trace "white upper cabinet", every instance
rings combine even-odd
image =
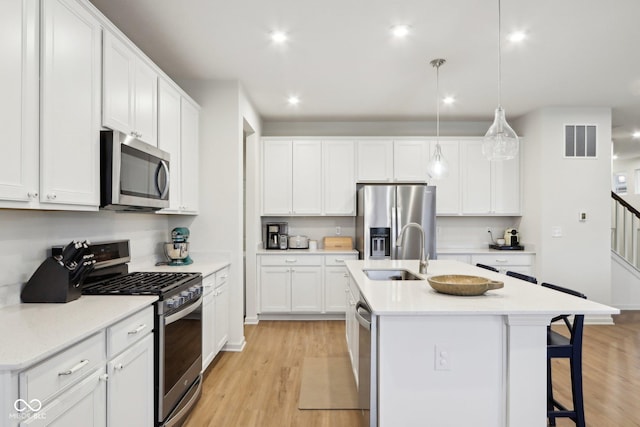
[[[101,26],[95,17],[74,0],[50,0],[42,2],[41,94],[40,166],[41,170],[40,203],[64,204],[99,206],[99,142],[100,120],[100,82]]]
[[[265,139],[263,143],[262,157],[263,179],[263,215],[340,215],[349,216],[355,214],[355,146],[353,141],[341,140],[299,140]]]
[[[178,211],[181,203],[180,190],[180,170],[181,159],[180,155],[181,137],[181,98],[180,93],[164,80],[160,80],[159,85],[158,102],[158,148],[167,152],[170,154],[170,186],[169,191],[170,203],[170,207],[162,211]]]
[[[446,177],[436,180],[429,180],[429,185],[436,185],[436,211],[437,215],[458,215],[460,212],[460,171],[459,148],[460,144],[458,141],[444,140],[440,140],[440,144],[443,156],[449,168],[449,172]],[[429,158],[434,154],[436,147],[436,141],[430,141]]]
[[[263,170],[263,215],[288,215],[292,213],[292,188],[291,184],[292,176],[292,142],[289,140],[264,140],[262,152],[263,156],[262,166]]]
[[[519,155],[515,159],[502,161],[489,161],[482,155],[482,139],[473,141],[466,141],[461,144],[462,192],[462,213],[473,215],[520,215],[520,178]]]
[[[154,70],[150,67],[125,43],[109,31],[105,31],[103,43],[103,113],[102,122],[103,126],[132,135],[145,142],[157,147],[157,97],[158,77]]]
[[[28,207],[30,202],[37,202],[39,187],[38,157],[39,153],[38,142],[38,110],[39,68],[38,17],[39,13],[37,0],[7,0],[0,2],[0,26],[2,33],[0,40],[0,55],[3,59],[3,64],[0,68],[0,116],[4,135],[0,142],[0,202],[2,207]],[[4,201],[9,201],[5,206]]]
[[[393,180],[393,153],[394,149],[392,140],[359,140],[357,143],[357,182],[389,182]]]
[[[395,140],[393,146],[393,173],[394,181],[399,182],[428,182],[427,169],[427,165],[429,158],[429,142],[425,140]]]
[[[321,141],[301,141],[297,140],[292,142],[292,214],[297,215],[320,215],[322,210],[322,146]]]
[[[181,100],[181,134],[180,165],[181,171],[180,188],[181,200],[180,209],[182,213],[186,213],[197,214],[199,206],[199,157],[198,153],[199,147],[199,109],[193,104],[183,97]]]
[[[322,142],[322,163],[323,169],[322,173],[323,187],[323,211],[325,215],[338,215],[351,216],[355,215],[355,197],[356,193],[355,182],[355,144],[353,141],[341,140],[330,140]]]

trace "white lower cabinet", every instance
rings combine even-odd
[[[494,253],[493,253],[489,254],[476,254],[471,256],[471,263],[474,265],[478,263],[488,265],[497,268],[502,273],[506,273],[506,271],[512,271],[533,276],[535,275],[534,258],[533,254]]]
[[[229,291],[228,284],[229,266],[203,278],[203,286],[204,292],[202,312],[202,319],[203,325],[202,336],[202,355],[203,371],[206,370],[215,357],[228,341],[229,331]]]
[[[106,412],[107,401],[106,396],[106,376],[104,367],[101,367],[69,390],[55,398],[36,412],[21,422],[18,426],[82,426],[101,427],[107,425]],[[131,400],[135,397],[128,395]],[[124,425],[140,425],[140,424],[128,424]]]
[[[348,283],[348,271],[344,264],[346,260],[353,260],[357,259],[357,255],[353,254],[338,254],[334,255],[326,255],[324,262],[324,299],[323,312],[328,313],[345,313],[346,306],[345,303],[345,287]]]
[[[356,384],[358,384],[359,346],[359,324],[355,316],[355,307],[360,295],[357,291],[355,296],[352,283],[353,279],[349,276],[344,290],[345,294],[345,303],[346,307],[345,318],[345,330],[347,347]]]
[[[1,420],[0,425],[41,426],[106,426],[117,427],[125,425],[154,426],[154,374],[153,307],[150,306],[72,345],[50,357],[11,375],[17,378],[16,394],[6,399],[19,406],[7,425]]]
[[[260,309],[261,313],[321,313],[323,309],[323,279],[324,275],[323,262],[323,257],[319,255],[301,255],[297,254],[287,255],[278,254],[272,255],[262,254],[259,258],[259,269]]]
[[[107,417],[108,425],[114,427],[127,425],[136,426],[152,426],[154,422],[154,394],[149,392],[154,388],[154,350],[153,335],[149,333],[140,341],[109,362],[107,371],[108,375],[107,388]]]

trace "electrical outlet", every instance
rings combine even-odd
[[[336,232],[335,230],[336,235],[341,235],[341,228],[340,226],[336,226]]]
[[[486,227],[486,231],[489,233],[491,233],[492,232],[491,227]]]
[[[435,353],[435,357],[434,359],[435,363],[434,370],[441,370],[445,371],[452,370],[451,355],[448,346],[443,344],[436,344],[434,349]]]

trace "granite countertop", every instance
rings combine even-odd
[[[0,347],[0,370],[19,370],[38,362],[151,305],[158,300],[157,296],[126,296],[118,295],[98,296],[84,295],[76,300],[66,303],[25,303],[8,306],[0,309],[0,334],[4,343]]]
[[[417,274],[419,268],[417,260],[387,260],[383,261],[363,260],[352,260],[345,263],[361,294],[374,312],[379,315],[545,315],[551,317],[560,314],[582,314],[607,315],[620,313],[618,309],[535,285],[502,274],[496,273],[457,261],[449,260],[429,260],[428,273],[424,275]],[[381,281],[369,279],[362,270],[366,268],[385,269],[404,268],[425,279],[430,276],[446,274],[460,274],[475,275],[504,282],[504,288],[488,291],[482,295],[465,297],[441,294],[432,289],[427,280],[421,281]]]

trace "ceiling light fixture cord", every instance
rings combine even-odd
[[[498,0],[498,107],[501,107],[501,0]]]
[[[436,70],[436,145],[434,153],[427,166],[427,172],[430,178],[435,179],[440,179],[446,177],[448,174],[448,165],[442,153],[442,150],[439,142],[440,130],[440,125],[439,121],[440,109],[439,107],[440,103],[439,80],[439,67],[447,61],[445,59],[438,58],[429,62]]]

